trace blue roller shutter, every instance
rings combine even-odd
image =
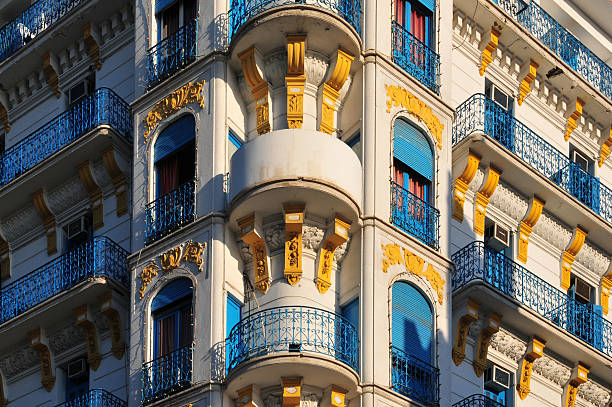
[[[180,278],[166,285],[156,296],[152,301],[151,312],[161,309],[165,306],[184,298],[192,294],[193,287],[190,279],[184,278]]]
[[[229,295],[227,297],[227,304],[226,311],[227,309],[226,332],[226,337],[228,337],[231,330],[234,326],[240,322],[241,316],[241,304],[235,299]]]
[[[417,128],[398,118],[395,122],[394,129],[394,139],[393,148],[395,157],[431,182],[433,179],[433,153],[430,145],[426,138]]]
[[[392,346],[418,358],[427,363],[431,364],[433,323],[433,316],[431,307],[428,300],[422,295],[420,291],[408,283],[404,282],[396,282],[392,288]]]
[[[345,318],[355,327],[358,333],[359,327],[359,298],[356,298],[341,308],[341,315]]]
[[[174,152],[195,138],[195,118],[191,115],[185,115],[172,123],[165,129],[162,132],[155,143],[154,152],[154,161],[157,162]]]
[[[155,5],[155,13],[158,14],[176,1],[174,0],[156,0]]]

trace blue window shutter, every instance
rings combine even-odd
[[[159,14],[161,12],[169,6],[175,2],[175,0],[156,0],[155,7],[155,14]]]
[[[418,0],[418,2],[429,10],[433,13],[435,12],[435,0]]]
[[[172,123],[165,129],[162,132],[155,143],[154,152],[154,161],[157,162],[167,156],[194,139],[195,135],[195,118],[191,115],[185,115]]]
[[[241,316],[241,304],[235,299],[231,296],[227,294],[227,303],[226,310],[227,314],[226,319],[227,317],[226,324],[226,337],[229,337],[231,330],[234,326],[240,322]]]
[[[359,327],[359,298],[356,298],[341,308],[341,315],[356,328],[358,333]]]
[[[154,312],[170,304],[180,300],[192,294],[193,287],[190,279],[184,278],[179,278],[166,285],[156,296],[153,300],[151,306],[151,312]]]
[[[238,149],[243,145],[243,141],[230,129],[228,133],[228,138],[232,145],[233,145]]]
[[[396,282],[392,288],[392,345],[397,348],[409,354],[414,356],[427,363],[431,363],[432,350],[433,322],[433,318],[432,309],[429,302],[420,291],[408,283],[404,282]]]
[[[394,153],[394,157],[402,162],[421,175],[429,181],[433,181],[433,153],[430,144],[423,134],[416,128],[403,120],[399,119],[395,121],[394,130],[394,141],[393,145]]]

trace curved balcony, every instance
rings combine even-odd
[[[474,394],[458,402],[453,404],[452,407],[503,407],[503,405],[493,400],[482,394]]]
[[[192,377],[192,371],[193,349],[191,346],[186,346],[143,364],[142,369],[142,379],[141,400],[142,404],[147,404],[183,390],[191,385]]]
[[[100,389],[93,389],[66,402],[58,405],[55,407],[123,407],[127,407],[127,403],[107,391]]]
[[[395,347],[391,347],[391,383],[394,390],[426,406],[439,406],[439,369],[438,369]]]
[[[402,229],[414,236],[424,243],[436,250],[439,248],[439,218],[440,214],[437,209],[408,191],[395,182],[391,182],[391,222]]]
[[[195,181],[191,180],[178,187],[166,194],[158,198],[146,206],[145,230],[145,244],[149,244],[167,235],[192,222],[195,218]]]

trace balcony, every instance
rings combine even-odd
[[[436,250],[439,248],[439,218],[440,214],[437,209],[410,192],[395,182],[391,182],[391,222],[398,227],[414,236],[424,243]]]
[[[391,380],[392,388],[399,393],[408,397],[426,406],[439,406],[439,369],[436,368],[394,347],[391,347]]]
[[[451,257],[456,265],[456,271],[452,280],[452,287],[454,293],[474,282],[480,283],[537,313],[548,322],[577,338],[608,356],[612,357],[612,323],[606,320],[589,305],[582,304],[551,285],[512,260],[485,247],[483,242],[473,242],[457,252]],[[576,356],[576,347],[572,343],[570,351]],[[546,348],[551,348],[548,342]]]
[[[55,407],[127,407],[127,403],[107,391],[100,389],[94,389],[62,404],[59,404]]]
[[[439,95],[440,70],[439,72],[440,59],[439,55],[434,52],[424,43],[415,37],[401,25],[394,21],[392,24],[392,57],[393,61],[406,71],[410,75],[416,79],[432,91]]]
[[[186,66],[195,61],[197,54],[197,19],[194,19],[183,26],[177,31],[161,41],[147,51],[147,84],[148,90]]]
[[[107,125],[128,142],[131,142],[132,122],[130,106],[110,89],[101,88],[79,103],[50,121],[18,143],[10,147],[0,155],[0,188],[5,186],[77,140],[99,126]]]
[[[39,0],[33,4],[15,19],[3,26],[0,30],[0,63],[8,58],[24,47],[38,35],[54,24],[82,3],[84,3],[88,0]]]
[[[504,407],[503,405],[493,400],[482,394],[474,394],[458,402],[453,404],[452,407]]]
[[[603,95],[612,101],[612,69],[551,16],[532,0],[529,4],[521,0],[496,0],[499,6],[510,15],[532,35],[541,42],[552,52],[560,58],[588,82],[600,91]]]
[[[189,387],[192,380],[192,368],[193,348],[190,346],[186,346],[151,361],[143,364],[142,369],[142,383],[141,400],[142,404],[147,404],[178,392]]]
[[[166,194],[158,198],[146,206],[145,244],[149,244],[165,236],[194,221],[195,217],[195,180],[187,182]]]
[[[47,300],[76,286],[85,280],[96,277],[103,277],[112,279],[128,288],[127,252],[113,241],[105,237],[97,237],[77,248],[60,256],[36,270],[8,285],[0,290],[0,325],[14,318]]]

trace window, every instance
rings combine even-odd
[[[193,340],[192,313],[192,286],[191,281],[185,278],[180,278],[166,285],[156,296],[152,302],[151,309],[153,321],[153,358],[155,359],[187,346],[190,346]]]
[[[395,21],[416,38],[427,46],[431,48],[432,24],[435,7],[435,0],[395,0]]]
[[[88,393],[89,389],[89,369],[86,358],[82,357],[68,363],[64,368],[66,380],[65,381],[65,401],[69,401]]]
[[[485,127],[486,133],[511,151],[514,151],[514,137],[513,112],[514,100],[488,79],[485,79],[485,96],[486,94]]]
[[[156,13],[158,24],[158,42],[177,32],[178,30],[189,22],[196,18],[197,14],[197,0],[156,0]]]
[[[228,154],[230,159],[232,155],[244,144],[242,140],[230,129],[228,132],[228,141],[229,139]]]
[[[560,176],[561,180],[567,184],[570,193],[583,203],[599,214],[600,208],[600,184],[598,179],[594,176],[594,171],[595,163],[593,159],[570,144],[570,159],[575,165],[570,166],[569,170]]]
[[[226,308],[227,312],[226,319],[227,317],[226,326],[226,337],[229,337],[231,330],[234,326],[240,322],[241,316],[242,304],[228,293],[227,298],[227,304]]]
[[[501,368],[498,366],[491,364],[487,369],[483,375],[484,383],[484,395],[488,398],[493,400],[500,405],[510,407],[514,405],[513,395],[514,397],[514,379],[513,381],[514,374],[511,372]]]
[[[350,137],[346,142],[346,143],[355,153],[361,162],[362,153],[361,152],[362,145],[360,136],[360,132]]]
[[[72,86],[66,93],[67,100],[69,108],[79,104],[82,101],[94,92],[95,88],[95,73],[91,73],[87,78],[81,80]]]
[[[398,119],[395,123],[394,128],[393,157],[393,181],[411,194],[426,202],[430,202],[431,190],[431,183],[433,179],[433,151],[427,139],[418,129],[402,119]]]
[[[341,307],[341,315],[349,322],[354,326],[357,332],[359,331],[359,298],[355,298],[355,299]]]
[[[93,235],[93,231],[91,214],[88,213],[70,221],[63,227],[64,243],[64,253],[65,253],[77,248],[86,242],[92,239]]]

